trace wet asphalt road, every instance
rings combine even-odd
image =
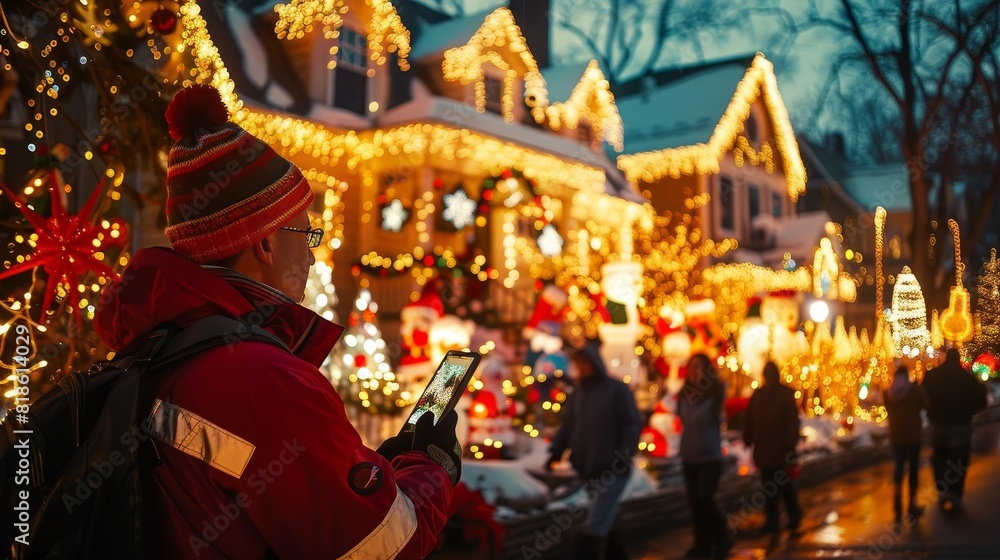
[[[754,529],[763,523],[763,512],[737,524],[737,543],[729,558],[734,559],[771,559],[842,558],[876,560],[960,559],[1000,559],[1000,421],[977,425],[972,459],[966,484],[964,513],[945,512],[936,507],[937,498],[930,461],[930,449],[924,449],[917,502],[926,507],[926,514],[912,521],[894,522],[892,506],[892,463],[888,462],[849,473],[815,487],[800,491],[800,500],[805,511],[801,536],[792,540],[786,531],[776,546],[771,545],[769,538],[756,536]],[[689,527],[670,532],[644,543],[632,543],[633,558],[650,560],[682,558],[692,541]]]

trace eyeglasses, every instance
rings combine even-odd
[[[320,246],[325,232],[323,228],[318,227],[307,230],[289,227],[282,227],[281,230],[293,231],[294,232],[303,233],[307,235],[307,241],[309,248],[316,248]]]

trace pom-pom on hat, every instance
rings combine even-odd
[[[276,231],[309,206],[314,197],[308,183],[298,168],[280,156],[266,144],[235,124],[228,121],[228,111],[217,89],[204,85],[195,85],[178,92],[165,110],[169,134],[175,142],[168,156],[166,215],[167,223],[165,234],[177,252],[199,263],[211,262],[233,256]]]

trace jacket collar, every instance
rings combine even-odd
[[[272,287],[232,269],[202,264],[203,268],[223,279],[252,305],[252,309],[238,317],[253,324],[259,324],[280,338],[293,354],[319,368],[326,359],[344,331],[344,327],[323,318],[311,310],[295,302],[283,293]]]
[[[265,328],[280,338],[295,355],[318,368],[327,358],[344,329],[296,303],[277,290],[230,269],[202,266],[165,247],[152,247],[138,250],[122,274],[122,279],[105,286],[92,326],[109,348],[119,353],[134,351],[159,325],[169,323],[185,329],[204,317],[219,315],[236,318]]]

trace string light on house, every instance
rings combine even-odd
[[[793,130],[779,92],[771,63],[758,54],[738,86],[734,95],[708,142],[676,148],[619,156],[617,166],[625,172],[629,180],[651,183],[665,177],[678,178],[682,175],[702,175],[719,173],[722,156],[737,148],[740,152],[740,157],[750,158],[749,142],[745,147],[737,141],[750,114],[752,105],[761,99],[774,125],[774,135],[778,152],[781,156],[789,196],[794,203],[805,191],[806,175]],[[753,151],[754,158],[773,170],[773,159]]]
[[[345,0],[293,0],[287,4],[279,4],[273,7],[279,18],[275,25],[275,33],[279,39],[301,39],[313,29],[314,24],[319,23],[322,27],[324,35],[327,39],[338,39],[343,22],[343,16],[350,10]],[[410,35],[392,4],[387,0],[366,0],[365,4],[369,10],[368,14],[363,14],[358,18],[367,22],[367,38],[370,57],[377,65],[383,65],[387,61],[386,53],[396,53],[399,67],[404,70],[409,69],[408,57],[410,50]],[[329,54],[335,55],[339,47],[334,46]]]
[[[570,129],[576,129],[582,120],[586,120],[592,127],[597,137],[607,142],[620,152],[623,148],[623,124],[608,83],[597,61],[591,60],[580,80],[572,91],[567,101],[553,103],[545,109],[544,114],[550,127],[555,131],[564,126]],[[539,123],[543,120],[535,118]]]
[[[537,122],[541,122],[548,102],[545,81],[510,10],[506,8],[499,8],[486,17],[483,24],[464,46],[453,48],[445,51],[442,65],[444,80],[457,81],[464,85],[476,84],[476,108],[481,112],[485,111],[485,83],[484,64],[490,63],[505,73],[501,102],[502,116],[508,122],[513,122],[514,94],[514,78],[519,72],[523,77],[525,88],[525,100]],[[499,53],[502,48],[515,56],[521,67],[516,69],[510,66]]]
[[[350,170],[357,169],[359,165],[385,154],[423,154],[436,156],[448,161],[463,159],[476,162],[486,169],[497,171],[514,167],[542,183],[572,184],[583,190],[603,193],[606,180],[604,171],[597,167],[567,160],[464,129],[438,124],[423,123],[361,132],[333,130],[307,120],[252,111],[243,107],[235,92],[235,85],[208,33],[198,5],[192,1],[180,6],[184,45],[192,51],[195,61],[194,82],[209,83],[218,89],[230,112],[232,120],[288,157],[303,153],[322,160],[324,166],[332,167],[344,162]],[[546,100],[543,81],[540,94],[534,89],[534,95]],[[544,107],[547,101],[540,101],[538,107]]]

